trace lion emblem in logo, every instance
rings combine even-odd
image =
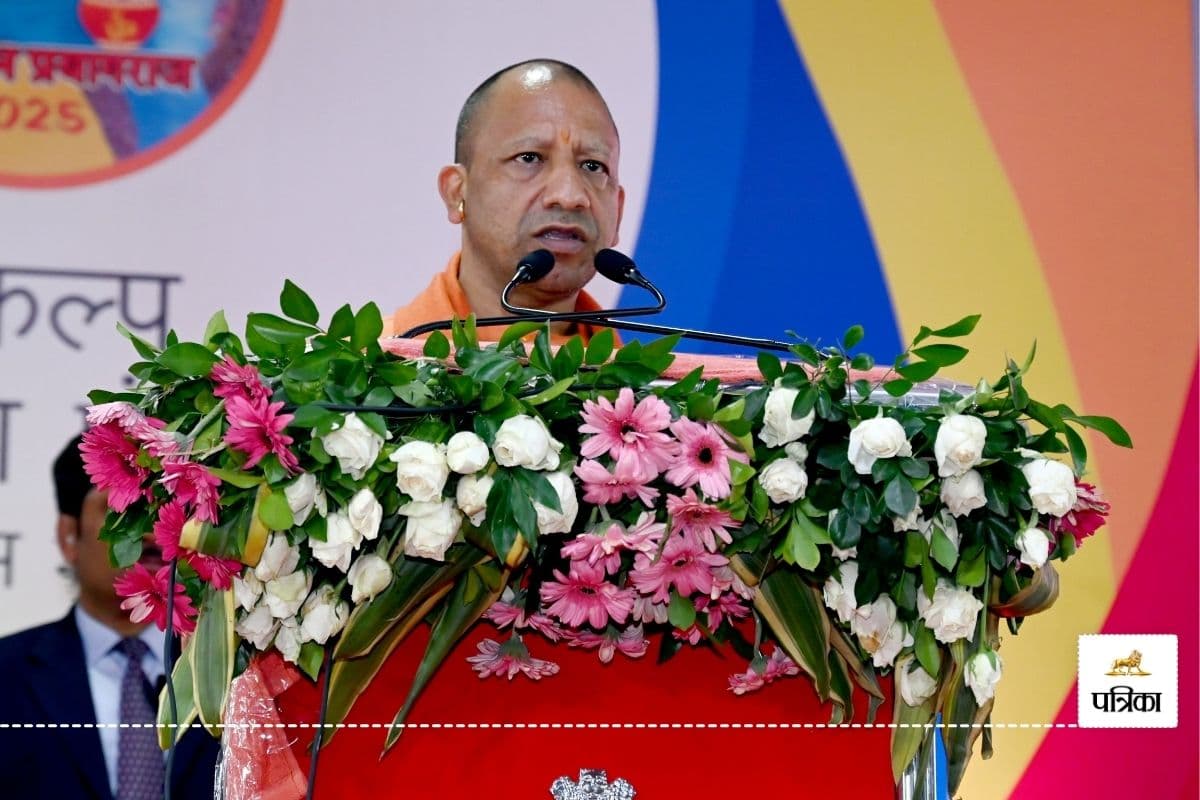
[[[1141,668],[1142,655],[1138,650],[1133,650],[1128,657],[1115,659],[1110,670],[1107,674],[1112,676],[1121,675],[1125,676],[1136,675],[1147,675],[1151,674]]]

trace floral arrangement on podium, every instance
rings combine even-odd
[[[1000,621],[1016,634],[1023,618],[1052,604],[1059,589],[1052,561],[1068,558],[1102,523],[1108,507],[1085,482],[1086,450],[1078,428],[1091,428],[1128,447],[1129,437],[1116,422],[1031,399],[1021,382],[1031,363],[1008,361],[1000,378],[960,393],[944,391],[924,408],[894,401],[968,352],[950,340],[970,334],[979,317],[920,333],[888,369],[854,351],[863,334],[857,326],[828,348],[797,341],[789,361],[759,353],[756,385],[728,386],[705,376],[702,366],[667,382],[677,337],[616,347],[610,331],[552,349],[547,326],[527,321],[510,326],[495,344],[480,345],[471,318],[427,339],[418,358],[389,353],[377,307],[339,308],[323,328],[311,298],[289,281],[281,294],[282,315],[251,313],[242,339],[216,314],[199,342],[179,341],[173,332],[161,350],[125,331],[139,355],[130,392],[93,391],[82,452],[94,485],[107,491],[111,511],[102,534],[117,565],[132,566],[116,584],[133,619],[171,627],[185,642],[159,713],[164,748],[173,725],[199,721],[218,735],[232,680],[256,653],[272,649],[327,685],[327,723],[340,722],[393,648],[422,620],[434,620],[428,648],[384,744],[395,744],[413,702],[464,631],[486,617],[498,630],[471,660],[480,676],[547,678],[559,667],[534,655],[539,637],[595,649],[603,660],[644,655],[656,630],[665,649],[728,641],[748,658],[748,668],[712,691],[752,692],[784,676],[804,673],[839,722],[853,717],[853,685],[865,690],[873,718],[887,672],[896,682],[893,770],[897,776],[932,744],[926,728],[940,713],[953,786],[960,781],[976,737],[985,733],[1003,663],[998,651]],[[149,538],[171,563],[154,574],[136,562]]]

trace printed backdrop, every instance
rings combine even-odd
[[[449,159],[454,118],[465,94],[494,68],[535,55],[562,58],[582,67],[606,94],[622,132],[621,177],[629,192],[621,243],[669,296],[668,323],[776,338],[788,330],[828,342],[854,322],[867,327],[866,349],[889,361],[919,327],[982,312],[969,359],[954,369],[964,382],[999,374],[1005,355],[1023,356],[1036,339],[1035,393],[1122,420],[1136,441],[1132,452],[1092,439],[1092,475],[1115,504],[1110,526],[1062,568],[1064,592],[1056,608],[1004,642],[1003,723],[1074,723],[1075,636],[1083,631],[1180,635],[1180,729],[1173,731],[1081,731],[1070,727],[997,730],[995,758],[973,765],[965,797],[1114,796],[1114,787],[1152,797],[1195,797],[1197,766],[1197,229],[1194,13],[1186,0],[1083,1],[682,3],[629,0],[609,4],[510,2],[331,3],[272,0],[4,0],[0,5],[0,613],[0,633],[57,617],[70,603],[71,587],[57,570],[49,464],[79,424],[87,388],[118,385],[133,353],[114,331],[117,322],[152,340],[171,328],[195,338],[212,310],[224,307],[231,320],[273,305],[285,276],[307,288],[323,308],[375,299],[386,309],[406,302],[443,264],[456,243],[433,188],[437,169]],[[605,302],[637,304],[608,285],[595,288]]]

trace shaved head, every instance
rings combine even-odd
[[[530,59],[503,68],[492,74],[473,90],[464,103],[457,120],[454,150],[454,163],[467,164],[470,157],[474,129],[477,116],[486,105],[497,83],[509,73],[520,73],[520,79],[528,89],[547,84],[558,78],[564,78],[592,93],[608,111],[607,105],[599,91],[593,83],[583,72],[573,65],[553,59]]]

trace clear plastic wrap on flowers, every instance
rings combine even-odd
[[[261,669],[257,658],[232,682],[214,788],[214,800],[293,800],[306,794],[306,779],[291,749],[296,732],[283,726],[275,698],[300,677],[295,669]]]

